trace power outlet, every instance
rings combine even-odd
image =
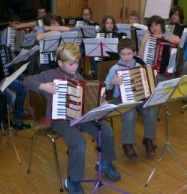
[[[75,20],[73,19],[71,20],[69,20],[69,24],[75,24]]]

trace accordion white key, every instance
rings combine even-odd
[[[105,98],[105,83],[97,81],[89,81],[85,82],[81,81],[66,80],[60,79],[54,79],[53,82],[60,87],[57,93],[53,95],[52,102],[52,119],[71,119],[78,118],[85,114],[89,111],[96,107],[101,105],[103,102]]]

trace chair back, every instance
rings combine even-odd
[[[46,111],[47,101],[44,95],[41,93],[30,90],[28,90],[28,108],[36,124],[41,123],[43,122],[46,116]]]
[[[117,64],[118,60],[110,60],[112,61],[107,61],[99,62],[98,64],[98,68],[97,79],[102,82],[104,82],[106,79],[107,73],[108,75],[109,70],[113,65]],[[107,90],[106,93],[106,100],[108,101],[112,100],[113,92],[113,90]]]

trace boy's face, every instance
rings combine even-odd
[[[15,26],[20,24],[20,22],[18,21],[12,21],[14,22],[9,21],[9,26],[14,28]]]
[[[137,17],[135,16],[130,16],[129,19],[129,24],[139,23],[139,21]]]
[[[111,32],[112,31],[114,27],[114,23],[113,23],[112,19],[109,18],[106,20],[105,27],[107,31],[107,32]]]
[[[153,23],[150,27],[150,30],[152,34],[162,34],[162,32],[161,25],[154,22]]]
[[[171,17],[171,21],[174,23],[180,23],[180,18],[178,12],[178,11],[174,13]]]
[[[68,73],[73,75],[76,74],[77,69],[79,64],[79,61],[64,61],[58,60],[58,64],[62,69]]]
[[[39,18],[43,18],[44,15],[46,15],[46,13],[45,9],[39,9],[38,12],[38,16]]]
[[[134,53],[132,49],[124,48],[126,49],[122,49],[119,54],[120,57],[122,61],[126,63],[126,64],[130,64],[132,61],[134,54],[135,56],[135,51]]]

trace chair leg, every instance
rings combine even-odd
[[[55,162],[57,173],[59,183],[60,191],[61,192],[63,192],[63,190],[61,176],[59,165],[57,152],[56,145],[56,141],[59,137],[56,138],[50,137],[52,142],[53,148],[53,150]]]
[[[40,135],[40,134],[35,133],[33,137],[31,148],[29,159],[29,163],[28,166],[27,173],[30,173],[31,166],[32,162],[34,149],[36,140],[36,137]]]
[[[184,113],[182,104],[181,100],[179,100],[181,112],[183,114]]]

